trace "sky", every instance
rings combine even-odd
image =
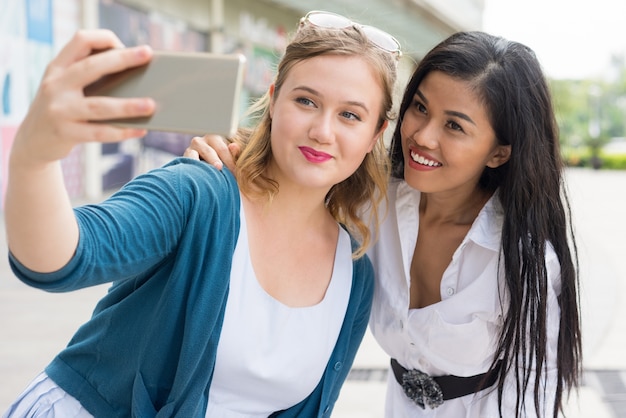
[[[547,75],[555,79],[571,78],[578,79],[600,77],[609,72],[612,53],[626,54],[626,0],[486,0],[484,15],[484,31],[523,43],[532,48],[537,55]]]

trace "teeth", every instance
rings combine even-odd
[[[441,166],[441,164],[437,162],[427,159],[420,155],[414,152],[411,152],[411,158],[416,162],[422,165],[433,167]]]

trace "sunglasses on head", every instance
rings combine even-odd
[[[367,37],[370,42],[379,48],[395,55],[399,59],[402,55],[400,43],[391,35],[375,27],[356,23],[345,17],[331,12],[319,11],[311,11],[301,18],[299,23],[300,27],[309,24],[317,27],[329,29],[343,29],[351,27],[355,27],[361,30]]]

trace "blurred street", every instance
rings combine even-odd
[[[626,418],[626,243],[626,171],[592,171],[588,169],[568,169],[567,179],[576,231],[581,268],[581,297],[585,374],[580,392],[568,402],[568,418]],[[66,294],[49,294],[25,286],[14,277],[8,266],[4,236],[4,223],[0,222],[0,338],[0,413],[4,412],[8,405],[65,345],[79,325],[88,319],[96,301],[106,292],[106,287],[99,287]],[[382,418],[388,359],[368,333],[363,343],[348,381],[342,391],[333,416],[340,418]]]

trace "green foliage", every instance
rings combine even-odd
[[[618,155],[607,155],[602,152],[602,148],[614,137],[626,137],[626,56],[615,56],[613,62],[613,76],[609,79],[565,80],[550,80],[557,122],[559,126],[561,147],[566,162],[571,165],[589,165],[594,158],[601,158],[603,168],[625,169],[624,156]]]
[[[621,154],[617,155],[613,154],[608,155],[603,153],[600,157],[602,164],[602,169],[609,169],[626,170],[626,154]]]
[[[562,146],[573,147],[583,146],[589,130],[590,116],[588,106],[588,100],[589,82],[577,80],[552,80],[551,85],[557,122],[559,126],[561,142]]]
[[[609,154],[601,152],[597,155],[599,166],[594,167],[594,157],[590,149],[581,147],[581,148],[570,149],[563,152],[564,161],[567,166],[578,167],[584,167],[619,170],[626,170],[626,154]]]

